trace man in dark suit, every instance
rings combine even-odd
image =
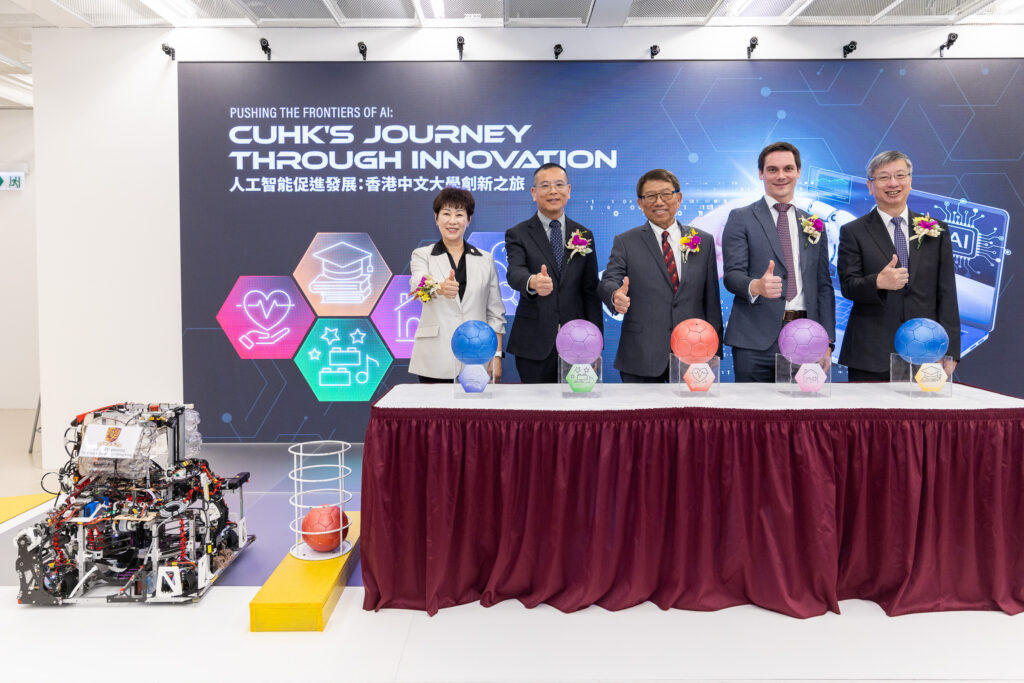
[[[824,230],[805,233],[801,221],[810,217],[792,204],[801,169],[800,151],[788,142],[775,142],[764,148],[758,158],[759,177],[764,183],[765,195],[752,204],[731,212],[722,235],[724,281],[727,289],[735,295],[724,342],[732,347],[736,382],[774,382],[779,333],[784,323],[801,318],[812,318],[824,327],[832,343],[835,338],[835,297],[829,269],[827,237]],[[821,361],[827,367],[830,350]]]
[[[535,172],[531,194],[538,207],[537,214],[508,230],[505,238],[508,263],[507,283],[521,295],[508,341],[508,352],[514,354],[518,372],[523,383],[553,383],[557,381],[558,366],[555,339],[560,326],[574,319],[586,319],[603,330],[601,303],[597,293],[598,273],[594,237],[591,231],[565,216],[564,209],[570,197],[571,188],[564,168],[554,163],[546,163]]]
[[[851,300],[853,306],[842,344],[839,362],[848,366],[850,381],[888,381],[895,334],[902,322],[919,317],[932,319],[942,325],[949,337],[948,355],[954,360],[944,368],[950,376],[960,356],[960,325],[950,231],[945,223],[937,220],[938,234],[921,234],[931,221],[916,225],[924,217],[908,209],[907,199],[911,190],[912,162],[900,151],[886,151],[873,158],[867,167],[868,189],[876,201],[876,209],[842,227],[838,255],[838,272],[843,296]]]
[[[623,382],[666,382],[669,374],[670,335],[677,324],[689,318],[700,318],[711,324],[722,339],[722,321],[715,242],[712,234],[678,224],[675,217],[681,202],[680,183],[675,175],[665,169],[655,169],[644,174],[637,183],[638,204],[649,221],[615,237],[609,261],[600,284],[601,299],[609,306],[624,316],[615,363]],[[699,251],[682,245],[681,239],[690,234],[699,239]]]

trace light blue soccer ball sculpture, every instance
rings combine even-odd
[[[925,318],[917,318],[906,321],[897,331],[894,340],[897,353],[906,361],[913,364],[931,363],[939,361],[945,354],[949,342],[948,335],[944,328],[935,321]]]
[[[459,361],[467,365],[483,365],[490,361],[494,356],[497,349],[497,337],[493,329],[484,322],[476,320],[471,320],[461,324],[452,335],[451,347],[454,354]]]

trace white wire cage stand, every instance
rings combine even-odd
[[[293,467],[288,476],[293,482],[293,494],[289,500],[293,508],[294,515],[290,525],[295,541],[289,552],[294,558],[306,560],[324,560],[339,557],[348,553],[352,548],[352,541],[343,538],[339,547],[332,551],[322,552],[315,550],[304,541],[303,535],[346,535],[350,523],[346,519],[346,504],[352,500],[352,493],[346,490],[344,481],[351,473],[351,468],[345,465],[345,453],[353,447],[349,442],[322,440],[293,444],[287,450],[293,455]],[[302,521],[311,509],[325,505],[336,505],[339,509],[339,526],[327,530],[302,532]]]

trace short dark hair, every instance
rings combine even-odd
[[[455,187],[444,187],[435,197],[433,201],[433,210],[436,217],[443,208],[463,209],[467,212],[467,217],[472,217],[475,206],[475,200],[469,191]]]
[[[764,168],[765,158],[770,154],[774,152],[792,152],[797,169],[801,169],[801,159],[799,150],[792,144],[788,142],[780,141],[769,144],[761,151],[758,158],[758,170],[763,172]]]
[[[654,169],[647,172],[641,176],[637,183],[636,193],[638,198],[642,196],[642,188],[646,182],[659,180],[671,183],[676,191],[680,191],[681,187],[679,181],[675,174],[665,169]]]
[[[548,170],[553,168],[560,169],[565,175],[568,182],[568,175],[566,169],[559,164],[553,162],[549,162],[542,165],[537,169],[533,175],[533,180],[535,184],[536,178],[538,174],[542,171]]]
[[[885,165],[901,160],[906,163],[908,173],[912,173],[913,166],[911,161],[905,153],[894,150],[889,150],[878,154],[867,164],[867,175],[869,180],[873,180],[877,169]]]

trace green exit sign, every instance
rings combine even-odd
[[[22,189],[24,181],[24,172],[18,172],[0,171],[0,191],[17,191]]]

